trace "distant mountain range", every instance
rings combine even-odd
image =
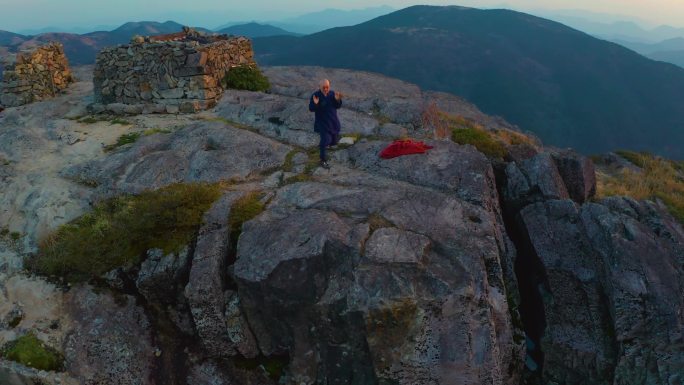
[[[275,36],[282,35],[290,35],[295,36],[300,35],[271,25],[252,22],[244,24],[234,25],[218,30],[217,32],[225,34],[240,36],[244,36],[252,38],[257,37]]]
[[[397,9],[387,6],[380,6],[378,7],[371,7],[363,9],[351,10],[330,9],[306,14],[293,18],[275,21],[270,21],[269,24],[291,31],[301,34],[309,34],[340,26],[350,26],[358,24],[395,11]]]
[[[672,51],[660,51],[649,54],[648,57],[654,60],[661,61],[674,64],[684,68],[684,50],[674,50]]]
[[[183,26],[173,21],[167,21],[162,23],[149,21],[129,22],[111,31],[99,31],[87,33],[82,35],[69,33],[44,33],[33,36],[25,36],[4,31],[0,31],[0,45],[6,46],[11,52],[44,44],[51,41],[57,41],[64,44],[65,53],[71,64],[89,64],[94,62],[96,54],[104,47],[114,45],[128,43],[133,35],[151,35],[171,33],[180,31]]]
[[[303,37],[278,36],[253,39],[257,60],[262,65],[315,65],[373,71],[419,84],[423,88],[455,93],[475,103],[487,113],[499,115],[527,130],[535,132],[547,143],[560,146],[572,146],[586,153],[595,153],[622,148],[648,150],[675,158],[684,159],[684,69],[671,65],[650,60],[619,45],[601,40],[558,23],[522,13],[505,10],[482,10],[459,7],[413,6],[352,27],[335,28]]]
[[[669,39],[656,43],[647,43],[622,40],[615,40],[613,41],[654,60],[668,62],[684,68],[684,38],[680,37]]]
[[[349,26],[358,24],[395,11],[394,8],[387,6],[379,6],[353,10],[329,9],[305,14],[295,17],[278,20],[272,20],[261,22],[261,24],[277,27],[288,32],[288,34],[296,34],[300,35],[309,34],[340,26]],[[219,31],[237,25],[244,25],[254,23],[252,22],[234,22],[219,26],[214,30]],[[270,36],[281,35],[281,33],[270,35]]]
[[[172,33],[181,31],[183,25],[172,21],[161,22],[147,21],[129,22],[111,31],[99,31],[80,34],[57,32],[42,33],[34,36],[28,36],[0,30],[0,52],[7,51],[12,52],[44,44],[51,41],[57,41],[62,43],[70,63],[76,65],[93,63],[98,52],[103,48],[109,46],[128,43],[133,35],[149,36],[154,35]],[[273,26],[254,23],[245,24],[228,27],[217,32],[250,37],[281,35],[298,35]],[[210,34],[212,31],[197,26],[196,29]]]
[[[619,20],[620,16],[609,15],[578,11],[570,11],[563,13],[556,11],[540,11],[532,13],[559,22],[599,38],[617,43],[635,51],[654,60],[664,61],[684,67],[684,28],[679,28],[667,25],[663,25],[653,28],[644,27],[641,22],[633,20]]]
[[[530,12],[538,16],[564,24],[592,35],[598,37],[608,40],[624,40],[633,42],[650,43],[656,43],[661,41],[680,37],[684,37],[684,28],[680,28],[667,25],[662,25],[655,27],[646,27],[646,22],[632,18],[628,16],[615,16],[578,11],[572,12],[546,11]]]

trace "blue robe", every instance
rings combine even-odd
[[[339,134],[341,127],[337,114],[337,109],[341,108],[342,102],[341,98],[339,101],[335,100],[335,92],[331,90],[329,91],[327,96],[324,96],[322,92],[318,89],[310,98],[309,110],[316,113],[315,114],[314,132],[324,132],[337,135]],[[318,96],[320,102],[316,105],[313,101],[313,97],[314,95]]]
[[[342,106],[342,100],[336,100],[334,91],[330,90],[325,97],[322,92],[318,89],[310,98],[309,110],[315,113],[314,131],[320,134],[319,150],[319,154],[321,161],[327,160],[326,153],[326,147],[337,144],[339,140],[339,136],[341,125],[337,115],[337,110]],[[318,96],[320,102],[316,105],[313,101],[314,95]]]

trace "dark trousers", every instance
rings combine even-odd
[[[340,137],[339,134],[330,133],[330,132],[321,131],[319,134],[320,138],[319,145],[319,152],[320,160],[323,161],[327,160],[326,153],[326,147],[329,146],[336,145],[339,141]]]

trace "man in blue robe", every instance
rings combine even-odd
[[[328,169],[331,166],[327,163],[326,152],[326,148],[337,144],[339,140],[341,126],[337,114],[337,110],[342,106],[342,95],[341,93],[330,90],[330,80],[324,79],[319,84],[320,89],[311,95],[309,106],[309,110],[315,113],[314,131],[320,134],[319,150],[320,162],[321,167]]]

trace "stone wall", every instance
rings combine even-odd
[[[201,35],[194,31],[186,29],[182,33],[150,38],[135,37],[130,44],[107,48],[101,51],[97,57],[94,75],[95,105],[92,106],[93,112],[127,113],[131,114],[146,113],[189,113],[213,107],[223,92],[221,81],[230,68],[242,65],[255,65],[251,41],[243,37],[229,37],[225,35]]]
[[[7,107],[13,107],[18,106],[52,97],[66,89],[73,78],[61,43],[51,43],[31,50],[23,51],[13,56],[7,56],[3,65],[3,76],[0,85],[0,105]]]

